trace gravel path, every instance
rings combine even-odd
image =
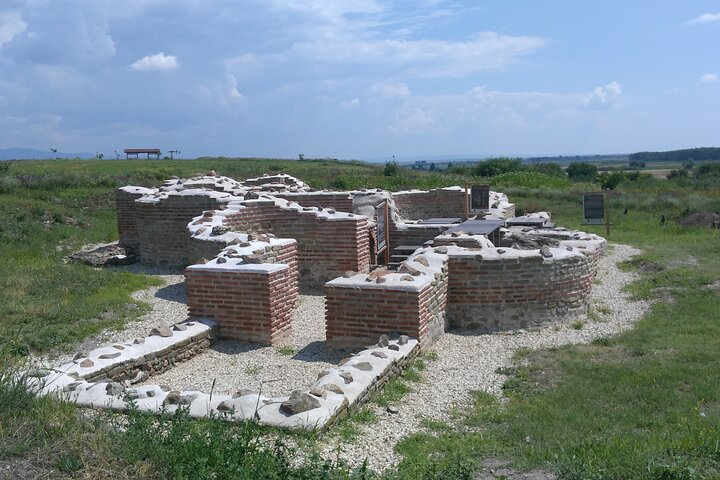
[[[511,366],[513,353],[521,348],[539,349],[570,344],[587,343],[597,338],[616,334],[628,329],[641,318],[650,306],[650,302],[629,300],[622,288],[635,279],[635,273],[619,271],[616,264],[638,254],[639,250],[623,245],[613,245],[610,250],[600,261],[597,280],[591,294],[594,310],[604,312],[591,319],[585,317],[578,319],[584,322],[582,330],[574,328],[570,324],[556,325],[535,329],[479,335],[455,330],[444,334],[431,348],[438,353],[438,360],[429,362],[422,383],[416,385],[399,406],[399,414],[391,414],[371,403],[378,419],[375,423],[361,426],[361,432],[352,443],[341,444],[342,456],[352,464],[358,464],[367,457],[371,468],[382,470],[398,462],[400,458],[393,451],[395,444],[406,435],[422,429],[420,423],[423,418],[450,422],[453,410],[466,408],[471,405],[470,391],[485,391],[501,397],[503,384],[507,377],[494,372],[498,367]],[[329,456],[336,453],[339,439],[327,438],[322,450]]]
[[[344,443],[332,434],[322,437],[320,447],[330,459],[335,457],[340,446],[342,458],[353,464],[359,464],[367,457],[371,468],[382,470],[400,461],[394,450],[395,443],[410,433],[421,430],[421,419],[451,421],[452,412],[471,405],[470,391],[482,390],[500,397],[506,376],[494,373],[498,367],[511,366],[513,353],[522,348],[538,349],[569,344],[586,343],[600,337],[614,335],[631,327],[649,308],[649,302],[629,300],[621,290],[636,277],[634,273],[620,271],[616,265],[640,252],[630,246],[614,245],[600,261],[597,279],[591,294],[595,315],[577,319],[583,323],[581,330],[567,324],[527,330],[478,335],[471,332],[453,331],[444,334],[432,348],[439,358],[429,362],[422,381],[401,401],[398,414],[391,414],[371,403],[378,420],[370,425],[359,426],[361,433],[350,443]],[[214,380],[217,393],[233,393],[241,388],[249,388],[269,396],[286,395],[292,390],[309,386],[319,371],[336,365],[348,353],[324,348],[324,298],[319,292],[302,294],[293,319],[292,334],[280,346],[270,347],[226,341],[217,341],[209,351],[162,374],[149,378],[148,383],[160,383],[183,389],[195,388],[209,392]],[[185,319],[187,314],[184,279],[180,272],[153,270],[137,264],[123,269],[150,274],[162,280],[165,285],[134,293],[132,298],[152,304],[153,310],[136,321],[129,322],[124,330],[105,332],[84,342],[81,348],[88,350],[97,346],[145,335],[156,325],[171,325]],[[64,354],[59,360],[66,361],[73,356]]]

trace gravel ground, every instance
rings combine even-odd
[[[287,396],[292,390],[306,388],[314,382],[318,373],[325,369],[334,367],[350,353],[325,348],[324,317],[324,297],[319,293],[300,295],[298,306],[293,316],[291,335],[276,346],[270,347],[233,341],[217,341],[208,351],[161,374],[148,379],[146,384],[164,384],[183,389],[198,389],[209,392],[215,381],[214,392],[231,394],[242,388],[250,389],[268,396]]]
[[[629,300],[621,289],[635,278],[635,273],[620,271],[615,265],[640,252],[630,246],[614,245],[600,261],[597,279],[591,294],[595,314],[593,318],[581,317],[584,326],[578,330],[569,324],[555,325],[535,329],[479,335],[472,332],[452,331],[442,336],[432,348],[438,355],[438,360],[428,362],[422,383],[414,384],[414,390],[403,398],[398,414],[391,414],[371,403],[377,415],[377,422],[359,427],[361,432],[352,443],[343,443],[331,433],[321,439],[321,448],[329,458],[335,458],[340,447],[341,457],[353,464],[359,464],[367,457],[371,468],[383,470],[400,460],[394,453],[394,445],[407,434],[420,430],[421,419],[451,421],[452,413],[471,405],[470,391],[481,390],[501,397],[505,376],[494,373],[498,367],[511,366],[513,353],[521,348],[538,349],[569,344],[586,343],[600,337],[614,335],[631,327],[649,309],[649,302]],[[320,370],[336,365],[348,353],[324,348],[324,299],[319,292],[302,294],[293,319],[292,335],[279,346],[270,347],[227,341],[217,341],[209,351],[162,374],[150,378],[147,382],[167,384],[175,388],[198,388],[208,392],[215,381],[214,392],[231,394],[241,388],[250,388],[269,396],[286,395],[292,390],[309,386]],[[81,347],[87,350],[105,344],[145,335],[156,325],[172,325],[186,318],[184,278],[179,272],[154,270],[138,265],[118,268],[150,274],[163,280],[165,285],[134,293],[132,298],[152,304],[153,310],[136,321],[129,322],[124,330],[105,332],[86,341]],[[73,358],[66,354],[60,360]]]
[[[587,343],[597,338],[616,334],[628,329],[641,318],[650,306],[648,301],[630,301],[621,289],[636,278],[634,273],[620,271],[615,265],[639,253],[637,249],[622,245],[613,245],[610,250],[600,261],[597,279],[591,294],[594,310],[605,312],[592,319],[585,317],[577,319],[584,322],[582,329],[573,328],[572,324],[554,325],[535,329],[479,335],[456,330],[445,333],[431,348],[438,353],[438,360],[429,362],[422,382],[415,385],[414,390],[405,397],[399,406],[399,414],[389,414],[383,409],[371,403],[379,420],[369,425],[362,425],[360,434],[350,443],[341,445],[342,457],[352,464],[358,464],[367,457],[371,468],[382,470],[401,460],[393,451],[396,443],[408,434],[421,430],[420,423],[423,418],[451,422],[453,412],[471,405],[470,391],[485,391],[501,397],[503,384],[507,377],[496,373],[498,367],[511,366],[513,353],[521,348],[539,349],[570,344]],[[337,439],[326,439],[322,450],[328,455],[334,454],[338,446]]]

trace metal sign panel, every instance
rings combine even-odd
[[[387,247],[387,239],[388,235],[387,226],[387,201],[384,201],[375,207],[377,231],[377,246],[376,253],[382,253]]]
[[[469,209],[471,213],[477,213],[481,211],[489,210],[489,199],[490,185],[472,185],[470,193],[470,204]]]
[[[583,196],[583,221],[587,224],[605,224],[605,202],[604,200],[605,196],[603,193],[585,193]]]

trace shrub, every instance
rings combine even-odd
[[[695,177],[699,179],[713,177],[720,177],[720,163],[707,163],[699,166],[695,169]]]
[[[605,189],[613,190],[622,182],[627,178],[623,172],[614,172],[612,173],[603,173],[598,176],[598,180],[600,183],[602,188]]]
[[[592,164],[583,162],[572,162],[567,168],[566,172],[569,178],[573,181],[594,181],[597,176],[598,171],[596,166]]]
[[[485,177],[491,177],[505,173],[526,170],[520,158],[506,158],[502,157],[499,158],[482,161],[475,167],[474,175]]]
[[[8,160],[9,161],[0,161],[0,175],[3,175],[9,172],[10,168],[12,164],[12,161]]]
[[[396,162],[392,161],[393,162],[386,162],[385,167],[383,172],[384,176],[390,177],[391,176],[397,176],[399,172],[399,168]]]
[[[676,170],[672,170],[667,176],[668,181],[669,180],[673,180],[683,178],[688,178],[689,174],[688,170],[684,169],[677,170],[676,168]]]

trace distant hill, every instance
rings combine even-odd
[[[55,152],[26,148],[10,148],[8,149],[0,149],[0,160],[36,160],[62,158],[79,158],[83,159],[94,158],[94,154],[86,152],[75,153]]]

